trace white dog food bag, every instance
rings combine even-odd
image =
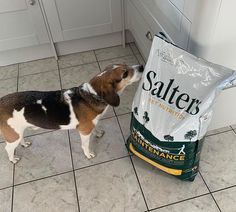
[[[140,84],[133,101],[131,127],[131,134],[128,140],[128,147],[137,156],[164,171],[185,180],[194,180],[198,170],[200,156],[201,146],[212,116],[212,107],[216,98],[222,89],[233,86],[236,75],[234,71],[229,69],[206,61],[196,57],[155,35],[150,53]]]

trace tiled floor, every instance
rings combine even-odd
[[[131,86],[124,91],[121,98],[121,104],[117,109],[110,108],[98,127],[105,129],[106,133],[101,139],[93,138],[92,146],[97,156],[90,160],[86,159],[82,152],[79,135],[74,131],[56,131],[40,130],[36,131],[26,130],[25,137],[33,142],[32,146],[28,149],[18,148],[16,153],[22,157],[18,164],[12,165],[8,160],[3,141],[0,137],[0,212],[55,212],[68,212],[72,211],[91,212],[118,212],[122,211],[131,212],[142,212],[146,211],[165,212],[189,211],[194,212],[236,212],[236,135],[234,130],[236,126],[228,127],[208,133],[202,153],[200,173],[193,182],[183,182],[160,171],[140,160],[128,152],[125,146],[125,141],[129,134],[129,127],[131,104],[137,85]],[[129,64],[145,63],[135,45],[130,43],[125,50],[120,46],[64,56],[60,57],[58,62],[51,58],[0,68],[0,97],[10,92],[36,89],[41,90],[49,90],[73,87],[89,80],[92,76],[101,71],[108,64],[122,62]]]

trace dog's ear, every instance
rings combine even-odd
[[[107,90],[103,92],[103,97],[106,102],[110,105],[115,107],[119,106],[120,102],[120,98],[118,94],[116,93],[114,88],[111,86],[109,86],[109,89],[105,89]]]

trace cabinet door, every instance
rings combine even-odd
[[[121,0],[56,0],[42,0],[43,4],[47,17],[50,27],[54,42],[76,39],[93,36],[116,32],[121,30]]]
[[[39,4],[37,0],[0,0],[0,51],[1,51],[36,45],[49,42],[47,32],[42,15]]]

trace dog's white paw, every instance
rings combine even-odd
[[[25,142],[21,143],[21,146],[26,148],[30,146],[31,146],[32,142],[30,141],[23,141]]]
[[[103,136],[105,133],[105,131],[103,130],[97,130],[96,133],[96,137],[99,138],[103,137]]]
[[[15,164],[20,161],[20,158],[15,156],[12,160],[9,160],[14,164]]]
[[[89,159],[94,158],[96,156],[94,152],[92,151],[90,152],[85,152],[85,156]]]

